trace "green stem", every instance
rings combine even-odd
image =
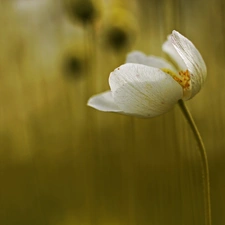
[[[207,156],[203,141],[200,134],[198,129],[190,112],[186,106],[183,100],[179,100],[178,103],[180,107],[192,130],[198,144],[200,156],[201,156],[202,168],[203,185],[204,190],[205,202],[205,224],[207,225],[211,225],[211,215],[210,190],[210,186],[209,169]]]

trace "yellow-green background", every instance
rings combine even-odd
[[[24,0],[25,4],[18,6],[15,1],[6,1],[0,0],[0,224],[5,225],[204,225],[204,207],[200,159],[195,141],[188,125],[177,106],[167,114],[151,119],[140,119],[116,114],[100,112],[86,106],[86,102],[91,95],[108,89],[108,74],[116,67],[123,63],[127,52],[136,49],[155,55],[165,56],[161,51],[161,45],[174,28],[193,41],[203,56],[208,68],[208,77],[203,89],[196,97],[187,103],[195,119],[204,140],[208,156],[211,181],[212,217],[213,225],[225,225],[225,134],[225,68],[225,4],[223,0],[168,0],[104,1],[98,21],[91,28],[85,29],[77,21],[71,21],[62,8],[62,1],[51,0],[45,1]],[[104,30],[117,20],[122,21],[124,29],[131,37],[131,46],[118,51],[104,45]],[[67,53],[81,58],[85,56],[82,74],[68,75],[62,68],[64,57]],[[121,12],[115,19],[109,20],[113,7],[121,7],[127,12]]]

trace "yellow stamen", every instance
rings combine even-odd
[[[172,76],[172,78],[180,84],[184,89],[185,90],[189,89],[190,85],[190,72],[188,70],[184,71],[179,71],[179,73],[178,74],[174,72],[169,69],[164,69],[163,67],[162,71],[163,71],[171,76]]]

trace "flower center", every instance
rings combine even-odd
[[[163,71],[171,76],[172,76],[172,78],[176,81],[182,86],[184,90],[186,90],[190,88],[190,72],[188,70],[184,71],[179,71],[178,75],[177,73],[175,73],[169,69],[162,69],[162,71]]]

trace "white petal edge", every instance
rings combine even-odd
[[[130,53],[129,53],[126,58],[126,63],[133,63],[142,64],[148,66],[163,69],[161,68],[166,68],[171,70],[175,72],[177,72],[173,65],[171,63],[164,59],[163,58],[151,55],[148,56],[143,53],[139,51],[134,51]]]
[[[171,39],[172,35],[169,35],[167,38],[167,39],[162,46],[162,50],[169,56],[176,65],[179,72],[180,71],[186,71],[188,69],[180,55],[178,53],[174,46],[173,47],[172,41]],[[183,100],[186,100],[190,98],[192,94],[192,89],[191,91],[192,86],[190,81],[190,87],[184,90]]]
[[[173,45],[177,52],[180,56],[191,74],[191,95],[187,100],[195,96],[200,90],[202,86],[205,81],[207,75],[207,71],[205,63],[201,55],[197,49],[192,42],[178,32],[174,30],[172,33],[171,38],[172,45]]]
[[[177,101],[183,97],[183,89],[171,76],[159,69],[139,64],[128,63],[119,67],[113,71],[110,75],[109,79],[109,83],[112,93],[113,98],[118,107],[126,113],[143,117],[154,117],[165,113],[171,109],[177,102]]]
[[[186,70],[187,68],[183,60],[174,47],[172,43],[171,36],[170,34],[167,38],[167,40],[163,43],[162,48],[162,49],[173,61],[177,66],[178,68],[178,70]]]
[[[116,105],[112,96],[112,95],[111,91],[107,91],[93,96],[89,99],[87,105],[98,110],[106,112],[122,112],[120,108]]]

